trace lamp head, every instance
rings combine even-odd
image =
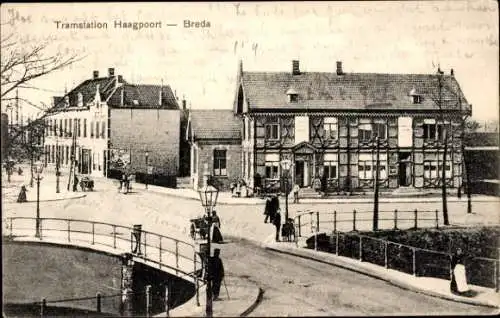
[[[212,209],[215,205],[216,207],[219,190],[213,186],[211,185],[206,185],[201,188],[198,191],[200,198],[201,203],[203,207]]]

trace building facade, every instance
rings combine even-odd
[[[45,119],[45,160],[47,164],[58,164],[62,167],[70,167],[73,163],[77,173],[101,176],[107,176],[117,171],[127,170],[133,173],[139,172],[176,176],[179,166],[180,112],[177,100],[169,86],[159,85],[140,85],[127,83],[120,75],[116,76],[113,68],[110,68],[106,77],[99,77],[98,71],[94,71],[91,79],[85,81],[62,97],[54,97],[54,107]]]
[[[229,190],[231,182],[236,182],[241,176],[241,125],[238,118],[233,114],[232,110],[190,110],[186,135],[189,141],[191,148],[190,161],[190,185],[196,190],[203,185],[203,175],[206,170],[211,176],[211,183],[215,185],[219,190],[224,191]]]
[[[438,74],[393,74],[343,73],[341,61],[337,63],[335,72],[301,72],[298,61],[292,61],[292,72],[244,72],[242,62],[238,71],[236,92],[233,111],[242,121],[242,156],[241,167],[242,175],[252,189],[255,180],[262,179],[264,184],[279,182],[283,174],[303,188],[323,183],[329,192],[360,192],[373,190],[377,164],[380,188],[389,190],[403,187],[414,188],[438,188],[442,182],[441,173],[444,168],[448,187],[458,187],[462,183],[461,154],[462,119],[471,114],[471,108],[462,93],[453,73],[446,75],[438,69]],[[291,161],[290,171],[284,171],[281,163],[285,158]],[[446,161],[443,165],[444,152],[446,152]]]

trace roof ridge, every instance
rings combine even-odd
[[[244,71],[243,74],[287,74],[292,75],[295,77],[300,77],[301,75],[312,74],[330,74],[335,75],[341,77],[347,75],[388,75],[411,76],[436,76],[439,74],[431,73],[388,73],[366,72],[343,72],[342,75],[338,75],[335,71],[330,72],[320,71],[315,71],[309,72],[305,71],[301,71],[301,73],[297,75],[293,75],[291,72],[287,71]],[[443,74],[444,77],[449,77],[456,78],[449,74]]]

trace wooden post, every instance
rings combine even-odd
[[[101,303],[101,294],[98,292],[96,295],[96,310],[99,314],[100,313],[102,312]]]
[[[417,226],[417,209],[415,209],[414,212],[414,227],[415,229],[419,228]]]
[[[356,231],[356,211],[354,208],[353,213],[353,231]]]
[[[339,232],[336,232],[336,254],[338,257],[339,253]]]
[[[117,226],[113,225],[113,246],[116,250],[116,227]]]
[[[394,230],[397,230],[398,213],[397,209],[396,208],[394,211]]]
[[[67,234],[68,242],[71,242],[70,235],[71,230],[70,225],[71,220],[67,220]]]
[[[145,291],[146,297],[146,317],[149,317],[150,315],[151,301],[150,296],[151,298],[151,285],[147,285],[146,288],[146,293]]]
[[[95,223],[92,222],[92,245],[94,245],[95,241]]]
[[[414,248],[412,248],[412,267],[413,275],[416,276],[417,276],[416,263],[416,249]]]
[[[144,232],[144,256],[146,259],[147,255],[147,234],[148,233]]]
[[[162,267],[162,238],[163,237],[159,236],[159,266],[161,270]],[[193,269],[196,270],[196,267]]]
[[[13,234],[13,219],[11,218],[9,218],[10,228],[10,237],[12,240]]]
[[[298,215],[298,236],[301,237],[301,215]]]
[[[438,217],[438,211],[436,208],[435,213],[435,226],[437,230],[439,228]]]
[[[388,268],[388,241],[386,240],[384,240],[384,254],[385,268]]]
[[[498,294],[499,288],[499,284],[498,280],[499,268],[498,260],[495,260],[494,264],[495,264],[494,274],[495,286],[495,292],[497,292]]]
[[[319,216],[319,211],[317,211],[316,214],[316,232],[317,234],[320,230],[320,226],[319,228],[320,223]]]
[[[42,318],[45,314],[46,306],[46,299],[44,298],[42,298],[40,311],[40,315]]]
[[[197,254],[195,250],[194,253],[193,257],[194,263],[194,273],[195,285],[196,291],[195,289],[196,295],[196,302],[197,306],[200,306],[199,297],[199,284],[197,270],[197,265],[196,267],[197,259]]]
[[[337,232],[337,213],[335,209],[334,214],[334,232]]]
[[[362,243],[362,236],[359,236],[359,259],[362,263],[363,260],[363,256]]]

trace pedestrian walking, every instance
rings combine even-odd
[[[17,202],[20,203],[28,202],[27,201],[27,196],[26,194],[27,190],[25,186],[23,184],[20,191],[20,192],[18,196]]]
[[[77,188],[79,180],[76,173],[75,173],[74,177],[73,186],[73,192],[77,192]]]
[[[215,210],[213,210],[212,215],[212,220],[213,224],[214,224],[220,229],[221,226],[220,219]]]
[[[210,280],[212,284],[212,290],[213,294],[212,296],[214,300],[218,300],[220,292],[221,283],[224,278],[224,268],[223,263],[220,257],[220,249],[216,248],[214,251],[214,256],[209,258],[208,275],[208,280]]]
[[[278,242],[280,241],[280,237],[281,219],[280,209],[278,209],[275,214],[272,220],[272,222],[276,228],[275,241]]]
[[[271,214],[271,198],[269,197],[266,198],[264,213],[265,216],[264,223],[267,223],[270,218]]]
[[[297,203],[298,205],[299,201],[299,195],[300,187],[297,182],[296,184],[295,182],[295,184],[292,190],[293,192],[293,194],[294,198],[293,203]]]
[[[458,248],[455,253],[451,257],[451,278],[450,289],[452,293],[456,294],[460,294],[468,291],[469,289],[466,279],[466,275],[464,263],[464,256],[462,252],[461,248]]]

